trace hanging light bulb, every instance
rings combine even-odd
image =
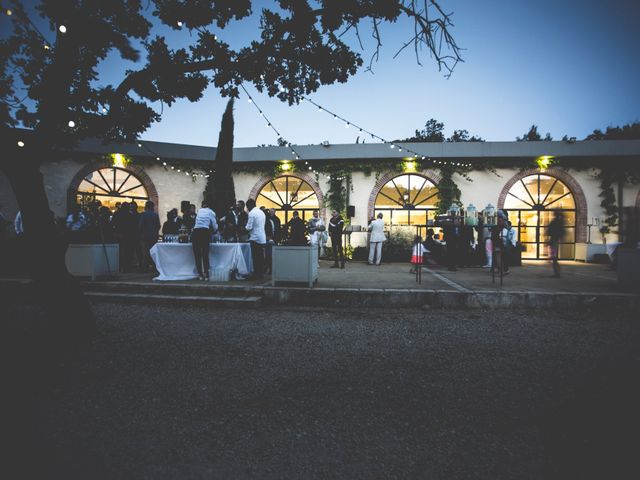
[[[182,27],[183,26],[183,22],[182,21],[178,21],[177,24],[178,27]]]
[[[165,166],[168,164],[165,162],[162,163],[164,167]]]
[[[143,144],[139,143],[137,144],[138,148],[141,148],[143,146],[141,145]]]
[[[25,146],[25,143],[21,140],[20,139],[17,143],[18,147],[22,147],[21,148]]]
[[[156,157],[156,160],[159,161],[160,161],[160,157]]]
[[[68,123],[68,125],[70,128],[74,128],[76,124],[75,123],[73,120],[70,120]]]
[[[7,9],[6,12],[7,16],[11,16],[13,12],[11,11],[13,10]]]
[[[102,113],[105,113],[106,115],[107,111],[107,110],[104,106],[102,109]]]
[[[58,29],[62,34],[66,33],[67,29],[65,25],[60,25]]]

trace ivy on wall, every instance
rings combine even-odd
[[[441,174],[441,180],[438,186],[439,192],[437,205],[437,210],[438,214],[442,214],[446,213],[450,206],[455,203],[460,204],[461,191],[453,179],[453,175],[456,170],[452,167],[447,165],[442,167],[440,170]]]
[[[598,176],[600,180],[600,187],[601,191],[599,195],[602,200],[600,204],[605,212],[604,224],[600,228],[600,233],[604,235],[611,232],[613,227],[617,225],[618,219],[618,208],[616,204],[616,198],[613,186],[615,174],[612,169],[603,167]]]

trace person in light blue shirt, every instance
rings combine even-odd
[[[215,213],[210,209],[206,200],[201,203],[202,207],[198,212],[196,216],[191,238],[194,254],[196,266],[200,280],[209,280],[210,261],[209,260],[209,245],[213,233],[217,231],[218,227]]]

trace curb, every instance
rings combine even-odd
[[[166,303],[184,305],[200,305],[251,308],[256,308],[262,305],[283,306],[335,307],[356,308],[362,307],[385,308],[400,308],[404,307],[484,309],[517,308],[565,309],[578,308],[613,308],[640,309],[640,295],[631,293],[598,293],[510,291],[474,291],[399,289],[383,289],[282,287],[240,285],[165,284],[157,283],[113,282],[86,281],[79,284],[87,296],[98,301],[141,303]],[[0,279],[0,289],[16,298],[29,298],[33,287],[32,282],[27,280]]]

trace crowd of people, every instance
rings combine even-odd
[[[412,267],[411,272],[415,272],[415,265],[432,262],[446,266],[448,270],[455,271],[458,267],[481,266],[493,273],[506,275],[510,273],[509,266],[520,265],[521,247],[517,237],[517,230],[510,221],[506,210],[498,210],[495,224],[486,224],[482,214],[479,215],[477,226],[460,225],[454,222],[447,223],[442,226],[443,239],[432,228],[428,228],[425,240],[418,236],[414,239],[414,246],[411,259]],[[561,212],[554,212],[554,216],[547,227],[547,242],[549,250],[549,257],[553,266],[553,276],[560,277],[560,267],[558,261],[560,243],[564,234],[564,224]]]
[[[312,211],[312,216],[307,223],[299,216],[299,212],[293,210],[291,220],[284,225],[274,210],[263,207],[257,207],[254,199],[250,199],[246,202],[240,201],[229,207],[224,216],[218,218],[206,201],[202,202],[201,207],[195,215],[194,225],[190,235],[199,280],[208,280],[210,267],[208,254],[209,242],[215,239],[226,242],[246,242],[250,244],[253,267],[252,279],[261,280],[265,274],[270,274],[272,269],[272,252],[273,246],[285,243],[294,246],[312,245],[318,247],[318,255],[331,235],[335,263],[334,268],[344,268],[345,260],[342,244],[342,237],[344,222],[338,212],[334,210],[327,229],[317,210]],[[169,211],[162,229],[164,234],[172,234],[186,227],[184,219],[177,216],[177,211]]]
[[[253,266],[253,278],[260,279],[271,272],[273,246],[283,244],[298,246],[311,245],[318,248],[318,259],[330,237],[334,262],[331,268],[345,268],[345,257],[343,245],[344,220],[336,210],[332,211],[327,226],[316,209],[306,223],[295,210],[289,222],[283,224],[273,208],[257,207],[254,199],[249,199],[246,203],[241,200],[230,206],[220,219],[205,201],[197,211],[195,205],[189,204],[181,213],[176,207],[166,212],[166,220],[161,224],[153,202],[147,200],[141,213],[135,201],[117,203],[113,212],[97,200],[83,207],[73,204],[64,223],[64,232],[69,243],[118,243],[120,252],[120,272],[156,270],[149,251],[160,239],[184,233],[186,241],[191,240],[197,270],[200,279],[207,280],[209,275],[209,242],[246,242],[250,244]],[[412,272],[417,264],[433,263],[445,265],[450,271],[462,266],[481,265],[495,273],[509,274],[509,266],[519,264],[520,254],[516,230],[509,220],[507,211],[498,210],[495,224],[487,225],[480,213],[477,226],[468,226],[453,222],[441,225],[442,238],[431,227],[426,230],[426,239],[416,236],[411,254]],[[383,214],[369,220],[369,265],[381,265],[383,243],[387,240]],[[562,215],[557,211],[547,227],[549,254],[555,276],[559,276],[558,250],[564,231]],[[24,231],[19,211],[13,223],[18,236]],[[3,230],[10,222],[2,218]]]

